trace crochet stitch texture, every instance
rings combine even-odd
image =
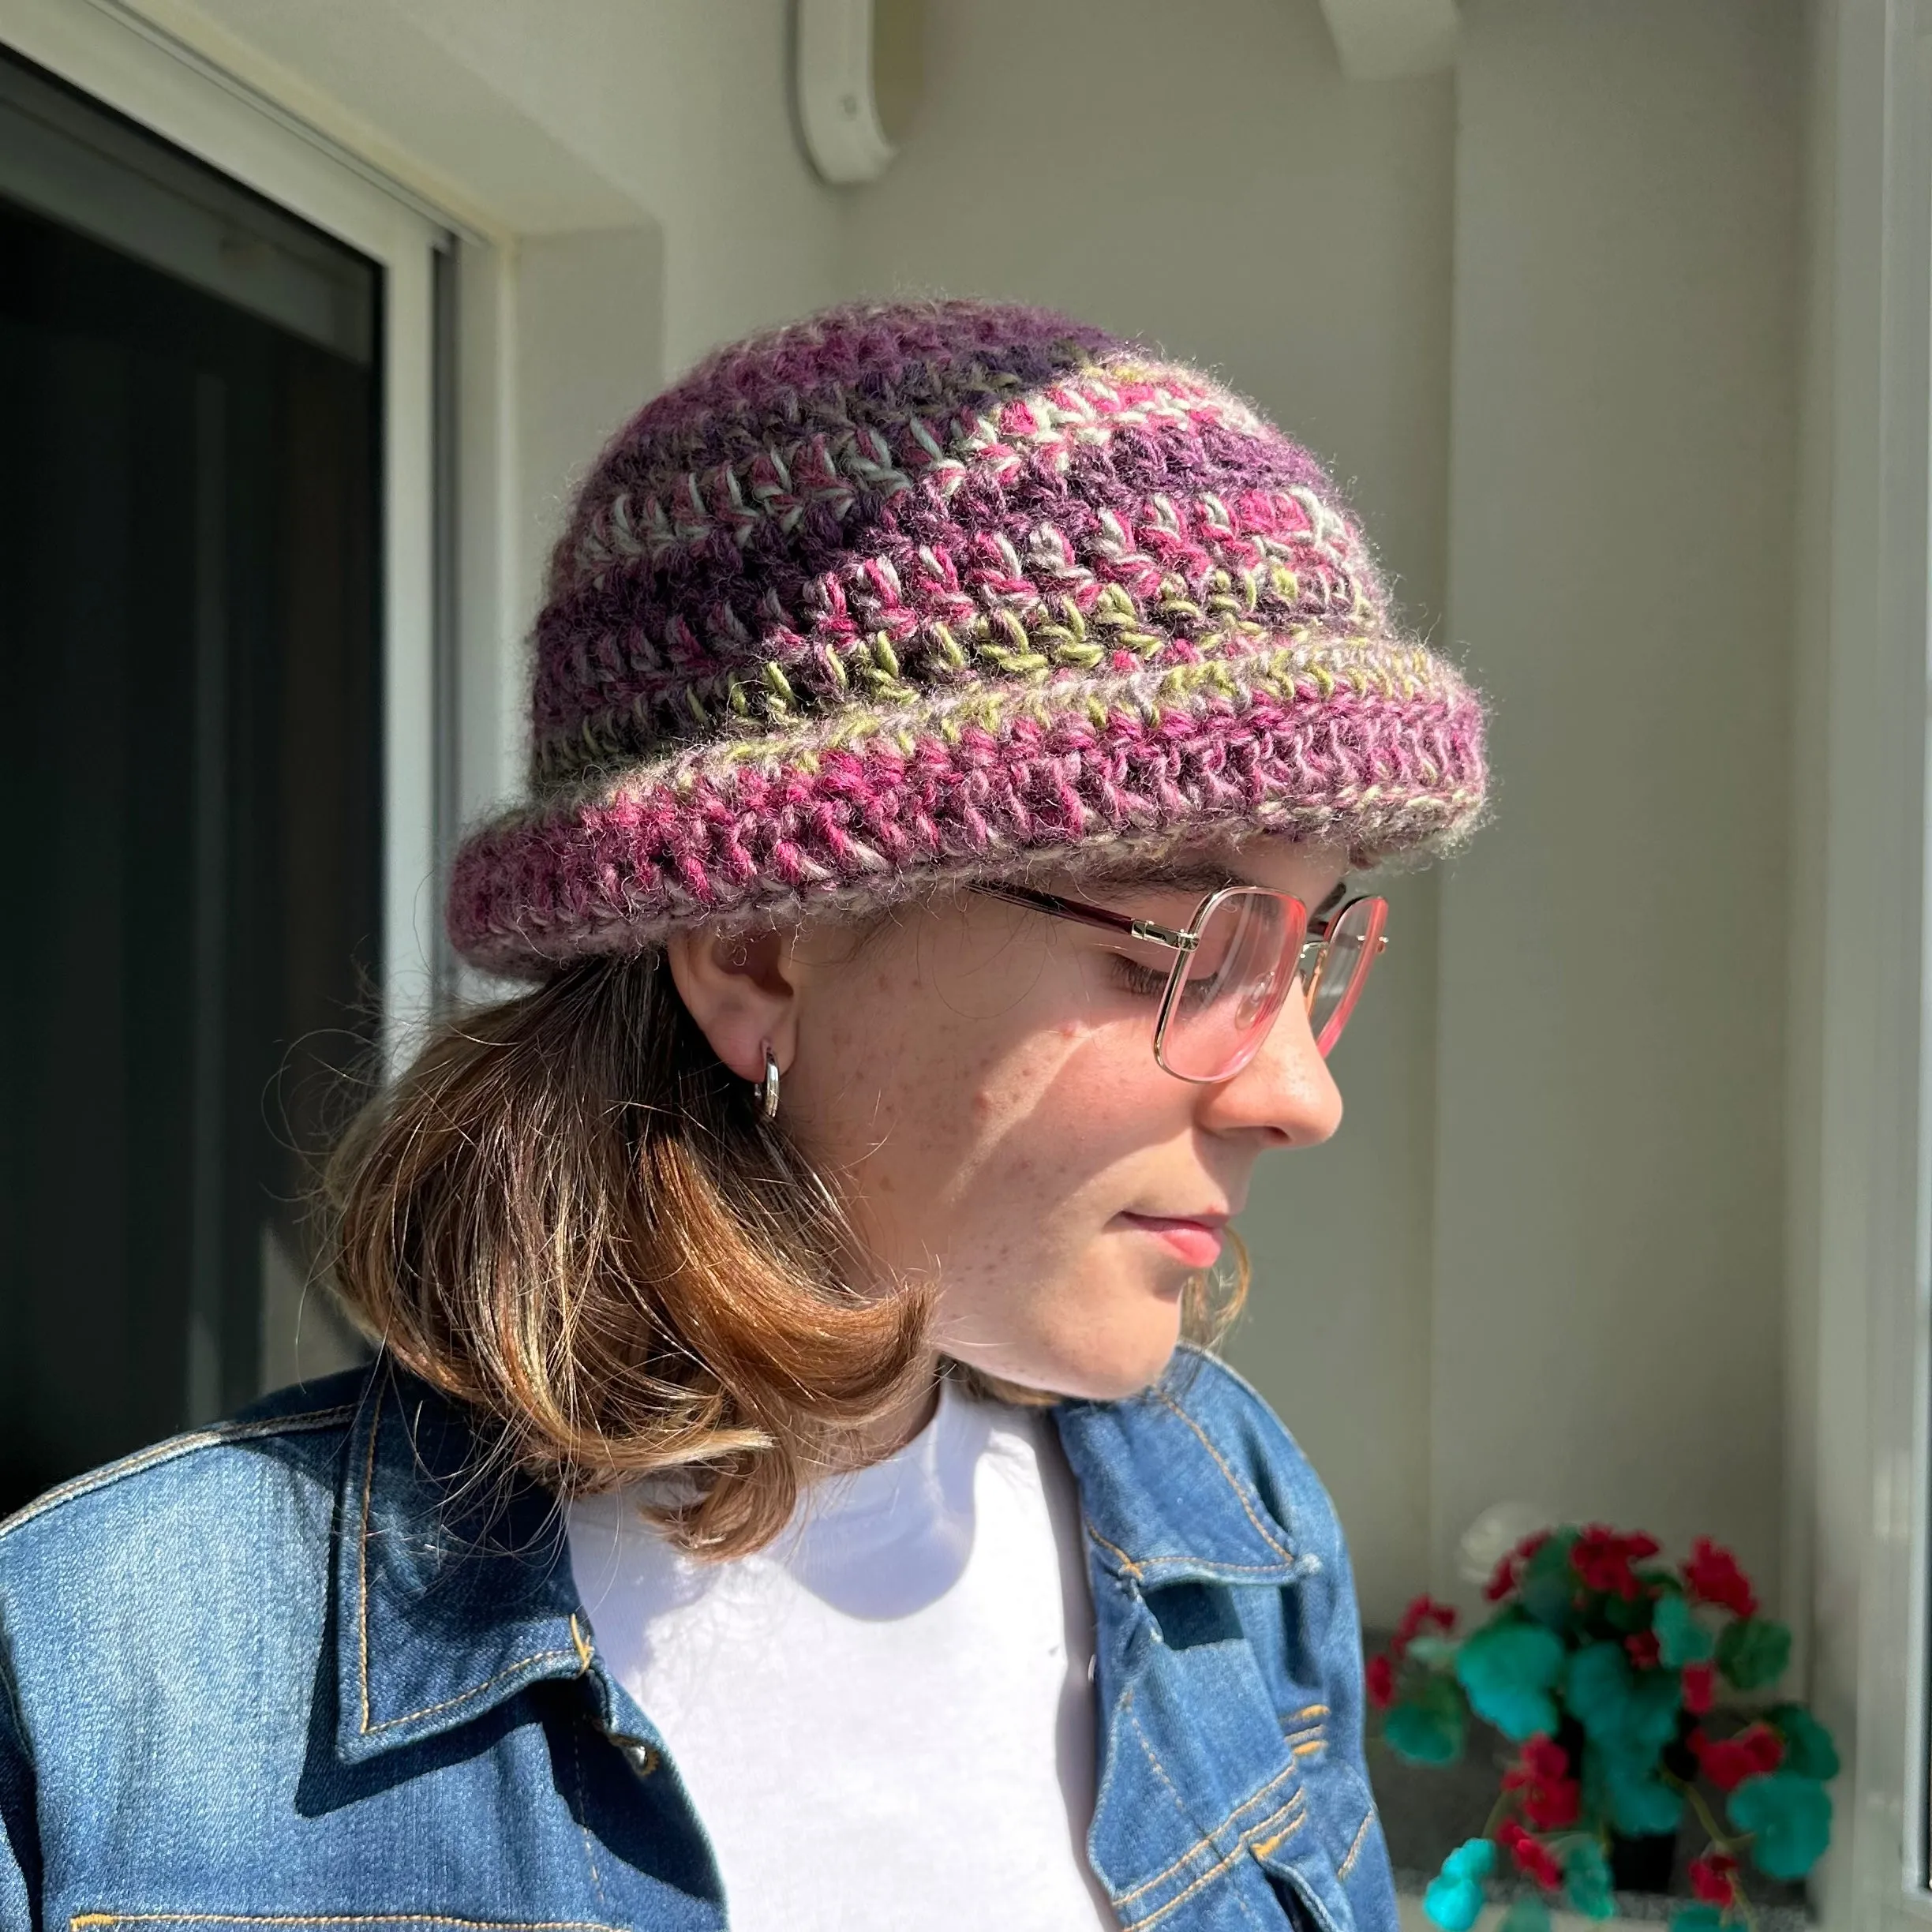
[[[1369,550],[1316,459],[1211,378],[1060,315],[1017,305],[952,299],[840,308],[718,350],[644,408],[602,453],[555,550],[536,635],[530,799],[471,835],[457,857],[447,914],[459,951],[486,970],[530,977],[585,953],[633,949],[708,918],[750,924],[877,905],[932,887],[1267,831],[1344,842],[1358,861],[1452,843],[1479,814],[1485,786],[1480,702],[1451,668],[1396,629]]]

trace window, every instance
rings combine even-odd
[[[433,322],[439,231],[109,20],[75,9],[80,78],[100,69],[149,126],[20,58],[0,58],[0,385],[10,428],[0,528],[0,630],[11,732],[0,778],[21,867],[3,974],[10,1020],[0,1052],[0,1515],[49,1483],[344,1357],[348,1340],[306,1286],[300,1204],[313,1151],[430,998],[438,724],[451,695],[436,687]],[[152,131],[171,122],[241,163],[249,185]]]

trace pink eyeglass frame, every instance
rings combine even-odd
[[[1168,1026],[1185,979],[1188,965],[1208,921],[1223,903],[1237,897],[1269,897],[1289,908],[1288,929],[1293,937],[1282,945],[1282,964],[1301,977],[1302,957],[1312,938],[1322,949],[1305,982],[1305,1003],[1311,1011],[1327,961],[1329,939],[1345,915],[1361,904],[1372,904],[1381,908],[1371,928],[1374,943],[1357,978],[1353,994],[1330,1019],[1316,1046],[1325,1058],[1346,1027],[1373,961],[1387,947],[1386,901],[1365,895],[1347,900],[1317,923],[1299,898],[1268,888],[1237,884],[1219,888],[1200,901],[1187,927],[1179,929],[1022,886],[990,882],[974,888],[978,893],[1054,915],[1166,947],[1177,953],[1155,1020],[1154,1050],[1157,1064],[1172,1076],[1194,1084],[1212,1084],[1233,1078],[1252,1061],[1279,1015],[1279,1005],[1267,1026],[1258,1029],[1243,1055],[1225,1070],[1212,1075],[1189,1074],[1173,1068],[1164,1054]]]

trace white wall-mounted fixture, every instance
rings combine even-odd
[[[796,0],[795,42],[796,92],[800,131],[811,163],[826,182],[852,185],[878,178],[894,155],[917,102],[920,88],[923,0]]]

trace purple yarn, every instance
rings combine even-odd
[[[604,451],[555,550],[536,639],[532,800],[474,834],[458,856],[447,915],[458,948],[479,966],[522,975],[587,953],[634,949],[695,919],[770,920],[877,905],[938,884],[1021,873],[1043,859],[1168,848],[1193,835],[1272,831],[1344,843],[1360,858],[1453,842],[1479,814],[1485,789],[1480,703],[1451,668],[1394,629],[1372,557],[1316,461],[1207,376],[1048,312],[990,302],[871,304],[833,311],[718,351],[642,410]]]

